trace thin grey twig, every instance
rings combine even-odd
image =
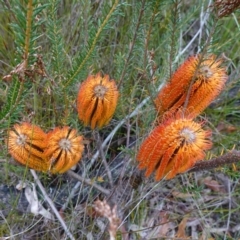
[[[139,29],[142,17],[143,17],[145,8],[145,2],[147,1],[143,0],[142,3],[141,8],[137,22],[137,23],[133,38],[131,41],[130,47],[129,49],[128,56],[125,62],[125,65],[124,65],[122,73],[119,81],[118,87],[120,90],[120,87],[123,81],[124,77],[126,73],[126,70],[129,65],[129,60],[130,62],[132,52],[137,38],[138,32],[139,34]]]
[[[92,181],[90,179],[86,179],[82,177],[74,172],[70,170],[67,173],[70,177],[75,178],[77,180],[90,186],[93,187],[101,192],[106,195],[109,195],[110,193],[110,191],[96,184]]]
[[[73,198],[76,192],[78,191],[81,184],[81,182],[77,182],[73,188],[72,189],[68,197],[65,202],[61,208],[60,212],[64,212],[72,198]]]
[[[230,180],[228,180],[228,184],[227,188],[228,192],[228,215],[226,227],[227,231],[225,231],[224,238],[224,240],[226,240],[227,239],[228,231],[230,224],[232,210],[231,212],[232,205],[231,196],[232,196],[231,191],[231,184]]]
[[[140,113],[140,109],[150,100],[150,97],[147,97],[138,105],[132,113],[128,115],[122,120],[118,123],[112,131],[105,139],[102,143],[102,148],[104,148],[113,137],[117,131],[128,119],[133,117]],[[97,151],[92,158],[88,166],[88,170],[89,169],[92,167],[99,155],[99,151]],[[159,86],[158,91],[163,87],[164,83],[163,83]]]
[[[48,203],[50,207],[59,221],[63,228],[66,234],[71,240],[75,240],[75,239],[69,230],[65,222],[60,215],[54,204],[50,198],[48,196],[35,171],[36,170],[30,169],[30,171],[37,185],[41,191],[45,199]]]
[[[113,186],[113,181],[111,172],[109,168],[109,166],[105,157],[105,154],[103,150],[102,143],[98,129],[95,133],[95,135],[97,142],[97,146],[100,153],[101,159],[102,157],[102,162],[104,166],[107,173],[108,179],[111,186],[112,188]]]
[[[186,52],[196,39],[197,37],[201,36],[201,34],[203,30],[204,25],[206,24],[209,18],[210,14],[207,12],[203,15],[205,16],[201,16],[201,24],[200,28],[188,43],[184,49],[179,52],[174,61],[174,63],[177,63],[180,57]]]
[[[233,12],[232,14],[233,18],[236,24],[239,31],[240,31],[240,26],[238,22],[238,19],[237,19],[235,14]]]
[[[16,239],[19,238],[20,235],[24,235],[23,234],[28,232],[35,228],[42,220],[43,217],[40,218],[33,224],[29,227],[20,232],[18,232],[15,234],[11,234],[10,236],[2,238],[0,238],[0,240]],[[9,228],[9,232],[13,232],[12,231],[10,227],[7,222],[7,220],[5,223],[8,227]],[[3,218],[4,222],[6,219],[3,214],[2,215],[0,211],[0,217]],[[15,238],[16,237],[18,238]]]

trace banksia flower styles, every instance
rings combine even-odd
[[[8,150],[12,157],[20,163],[29,167],[36,170],[45,172],[49,171],[53,173],[64,173],[77,163],[81,158],[84,147],[82,141],[82,136],[77,135],[77,131],[66,126],[62,128],[58,127],[51,131],[47,134],[42,131],[39,127],[25,122],[21,124],[15,124],[13,128],[9,133],[8,142]]]
[[[115,111],[119,95],[115,81],[110,79],[108,75],[102,77],[100,72],[96,75],[90,75],[81,85],[78,93],[77,102],[77,107],[79,119],[83,121],[84,125],[89,125],[93,129],[97,127],[101,128],[108,123],[111,119]]]
[[[216,57],[213,55],[208,56],[208,58],[202,58],[200,54],[189,58],[181,65],[173,75],[168,83],[163,88],[159,93],[157,97],[154,101],[160,118],[161,119],[166,112],[169,111],[172,113],[176,112],[179,108],[183,106],[186,108],[187,112],[191,113],[193,118],[200,114],[218,95],[222,90],[227,79],[227,76],[224,68],[220,66],[222,62],[221,60],[216,60]]]
[[[15,124],[12,130],[10,130],[9,135],[7,140],[8,146],[8,150],[12,157],[16,160],[22,164],[27,166],[30,168],[40,171],[47,171],[49,168],[49,164],[46,158],[43,153],[43,150],[45,146],[45,141],[46,135],[38,126],[32,125],[29,123],[25,122],[21,124]]]
[[[44,151],[44,155],[50,160],[50,166],[51,164],[50,171],[53,173],[64,173],[76,164],[81,158],[84,149],[83,140],[82,136],[78,135],[76,130],[72,129],[66,126],[62,128],[57,127],[51,131],[47,135],[47,145]]]
[[[182,173],[190,169],[198,161],[204,159],[205,155],[204,151],[210,149],[212,145],[211,141],[209,139],[211,132],[203,130],[201,124],[195,122],[191,120],[192,118],[190,115],[186,117],[179,111],[175,115],[167,119],[154,129],[141,145],[136,159],[139,161],[139,169],[147,169],[145,174],[147,177],[156,170],[155,180],[159,180],[163,178],[170,179],[176,176],[177,174]]]

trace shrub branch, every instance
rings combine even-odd
[[[116,0],[110,11],[104,20],[97,32],[89,50],[87,54],[79,66],[71,77],[67,81],[64,85],[64,88],[66,88],[79,73],[91,55],[94,50],[98,40],[104,28],[108,22],[108,21],[113,13],[117,7],[119,0]]]
[[[33,5],[32,0],[29,0],[28,2],[27,9],[27,13],[26,26],[25,43],[24,55],[25,65],[25,70],[27,67],[27,62],[29,50],[30,40],[31,29],[32,21],[33,9]]]

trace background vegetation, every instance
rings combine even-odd
[[[201,116],[206,122],[206,127],[212,129],[214,146],[208,154],[208,159],[240,147],[239,127],[240,113],[239,69],[240,59],[240,16],[238,10],[229,16],[219,19],[212,0],[155,0],[75,1],[14,0],[10,1],[1,0],[0,5],[0,121],[0,235],[6,239],[64,239],[69,237],[79,239],[108,239],[108,221],[103,217],[99,217],[95,211],[93,205],[96,199],[105,199],[111,207],[116,205],[119,222],[116,239],[182,238],[201,239],[240,239],[239,178],[239,163],[210,171],[184,174],[172,180],[156,182],[152,177],[146,179],[138,169],[135,157],[139,145],[151,130],[156,114],[152,100],[160,88],[177,68],[188,56],[203,52],[211,52],[223,58],[230,78],[223,92]],[[15,189],[20,180],[32,188],[33,176],[30,171],[16,164],[7,153],[5,141],[8,131],[15,122],[29,121],[38,125],[47,131],[57,126],[68,125],[77,129],[85,138],[85,153],[74,172],[92,182],[87,185],[85,181],[79,182],[69,174],[57,175],[37,174],[47,193],[61,214],[68,230],[63,231],[63,226],[56,218],[53,222],[40,214],[35,215],[29,210],[24,191]],[[100,71],[116,79],[120,93],[120,97],[116,112],[110,124],[99,131],[92,131],[78,120],[76,109],[76,97],[79,86],[86,77]],[[44,208],[49,208],[44,195],[37,186],[38,200]],[[100,185],[111,194],[106,194],[92,186],[91,183]],[[27,13],[32,1],[33,11],[32,17]]]

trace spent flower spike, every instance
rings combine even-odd
[[[240,8],[240,0],[215,0],[213,6],[216,8],[217,12],[217,16],[220,18],[228,16],[235,11],[235,10]]]

